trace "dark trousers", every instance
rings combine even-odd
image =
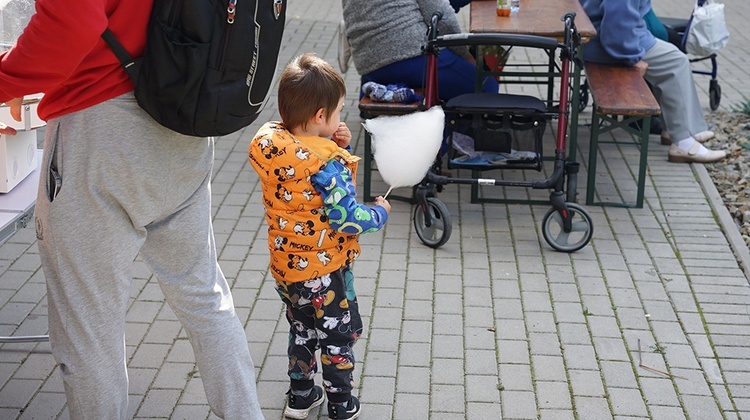
[[[317,370],[316,350],[321,348],[321,360],[324,385],[330,402],[347,402],[354,386],[353,371],[355,362],[353,347],[363,330],[363,326],[353,285],[353,274],[348,266],[334,272],[305,282],[289,283],[277,281],[276,285],[277,291],[286,305],[286,316],[290,326],[288,350],[289,361],[288,370],[292,389],[304,390],[312,388]]]
[[[438,58],[438,90],[440,99],[445,101],[462,94],[475,92],[476,65],[472,63],[448,49],[442,49]],[[412,88],[424,87],[424,78],[427,61],[427,56],[421,55],[416,57],[399,61],[389,64],[361,77],[361,84],[371,81],[386,85],[388,84],[403,83]],[[488,76],[483,82],[483,91],[497,93],[499,88],[496,80]]]

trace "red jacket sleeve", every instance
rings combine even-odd
[[[146,29],[152,7],[152,0],[36,0],[36,12],[13,48],[0,57],[0,101],[41,92],[44,96],[38,108],[39,116],[46,120],[84,109],[133,90],[133,85],[115,55],[100,36],[108,26],[132,57],[141,57],[146,43]]]
[[[98,42],[101,34],[107,26],[106,0],[36,0],[36,12],[31,18],[28,25],[14,47],[0,57],[0,101],[4,101],[27,94],[46,91],[59,85],[69,78]]]

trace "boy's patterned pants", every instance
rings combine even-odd
[[[277,291],[286,305],[286,315],[290,328],[288,351],[289,361],[288,374],[291,380],[291,389],[304,390],[313,388],[315,375],[318,370],[315,351],[321,348],[321,360],[324,385],[330,402],[347,402],[353,388],[353,371],[355,362],[353,347],[363,330],[363,326],[353,285],[353,274],[347,265],[337,271],[305,282],[290,283],[276,281]]]

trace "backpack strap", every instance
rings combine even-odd
[[[130,78],[135,83],[137,83],[138,75],[136,62],[125,49],[110,30],[107,27],[101,36],[108,45],[120,62],[122,66]]]

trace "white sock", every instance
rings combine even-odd
[[[675,143],[677,147],[683,150],[688,151],[693,147],[693,145],[697,143],[699,147],[696,155],[699,156],[705,155],[708,151],[706,147],[699,143],[691,136],[685,139],[679,141]]]

